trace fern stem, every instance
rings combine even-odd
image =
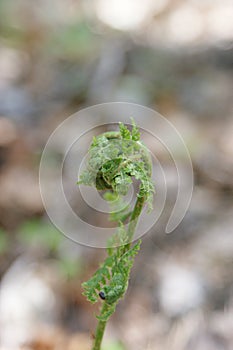
[[[106,326],[107,320],[103,321],[104,320],[98,320],[98,322],[96,330],[94,343],[92,349],[93,350],[99,350],[101,349],[101,345]],[[103,302],[103,305],[101,310],[100,317],[108,311],[109,305],[105,302]]]
[[[131,245],[131,242],[130,242],[133,238],[137,223],[145,202],[145,197],[138,197],[131,215],[128,230],[128,235],[129,243],[125,245],[125,246],[124,250],[122,254],[129,250]],[[103,337],[107,321],[108,320],[104,321],[100,319],[99,318],[96,330],[95,339],[94,344],[92,350],[100,350]],[[105,314],[108,310],[109,306],[106,302],[103,302],[103,305],[101,310],[100,317]]]
[[[132,213],[130,219],[130,221],[128,229],[128,237],[129,241],[131,241],[135,232],[136,226],[138,222],[139,217],[143,208],[145,202],[145,198],[144,196],[142,197],[138,197],[136,202]]]
[[[135,232],[139,217],[143,208],[145,201],[146,200],[144,196],[142,197],[138,197],[131,215],[129,224],[128,229],[128,239],[129,243],[125,245],[125,247],[124,252],[125,252],[129,249],[131,245],[131,241],[133,238]]]
[[[103,300],[96,330],[94,342],[92,350],[101,350],[101,345],[107,322],[110,317],[114,312],[117,304],[124,295],[127,289],[130,272],[133,264],[133,260],[140,247],[140,241],[131,247],[134,236],[140,215],[146,202],[151,210],[152,204],[152,196],[154,191],[154,187],[151,178],[151,171],[152,165],[149,152],[140,140],[140,133],[133,119],[131,132],[123,123],[119,123],[119,131],[110,131],[93,138],[92,144],[89,149],[89,159],[87,168],[81,175],[81,180],[77,183],[96,187],[97,190],[110,190],[115,197],[121,200],[128,190],[133,178],[140,181],[140,186],[136,201],[132,212],[126,213],[128,206],[119,212],[115,202],[116,208],[114,209],[116,216],[110,215],[111,220],[118,222],[119,232],[122,236],[119,240],[120,246],[115,248],[110,246],[107,251],[109,255],[104,262],[89,281],[83,283],[84,290],[84,294],[90,302],[94,303],[98,301],[98,295]],[[126,230],[126,219],[129,218],[128,228]],[[120,143],[115,143],[115,139],[119,139]],[[125,244],[126,237],[128,243]]]

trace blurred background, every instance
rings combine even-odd
[[[44,210],[39,191],[38,172],[41,153],[50,134],[69,115],[87,106],[102,102],[121,101],[133,102],[153,108],[162,114],[176,126],[186,142],[193,161],[195,184],[192,201],[185,219],[172,234],[166,235],[157,227],[144,238],[141,251],[136,261],[127,295],[118,307],[107,328],[103,350],[226,350],[233,349],[233,77],[233,4],[232,0],[60,0],[0,0],[0,350],[26,349],[47,350],[53,349],[84,350],[91,349],[92,336],[96,323],[93,313],[98,311],[98,307],[90,306],[82,295],[81,282],[88,278],[104,257],[104,251],[74,244],[58,232],[49,221]],[[167,173],[171,169],[164,158]],[[174,186],[172,170],[170,188]],[[51,167],[57,162],[51,159]]]

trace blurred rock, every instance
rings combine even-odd
[[[159,271],[160,278],[159,291],[159,299],[160,305],[166,314],[171,317],[176,317],[186,313],[191,310],[199,307],[202,303],[205,295],[200,276],[195,272],[188,268],[177,265],[175,263],[171,265],[167,264],[161,267]]]
[[[29,120],[31,115],[35,112],[35,107],[33,104],[33,98],[30,92],[23,86],[18,87],[13,85],[14,86],[0,87],[0,113],[4,115],[8,116],[15,120],[15,121],[20,122]]]
[[[25,52],[11,48],[2,46],[2,48],[0,45],[0,86],[5,86],[15,82],[24,74],[26,73],[25,71],[29,66],[29,57],[27,56]]]
[[[22,215],[29,215],[35,214],[42,213],[44,209],[43,207],[39,189],[39,185],[38,180],[34,174],[30,171],[25,168],[11,168],[4,172],[0,178],[0,190],[1,194],[0,199],[0,205],[1,211],[0,220],[7,227],[14,227]]]
[[[219,143],[220,150],[224,152],[224,156],[228,156],[229,157],[229,161],[232,161],[233,155],[233,136],[232,138],[233,132],[233,127],[232,116],[227,124],[226,122],[225,125],[223,129],[223,131],[220,136]]]
[[[58,318],[60,307],[60,302],[58,296],[53,289],[57,284],[54,272],[54,267],[48,264],[41,265],[36,263],[33,263],[24,258],[18,258],[8,270],[2,280],[0,291],[0,337],[2,346],[11,349],[17,348],[24,343],[32,340],[37,333],[38,327],[42,324],[53,324]]]
[[[17,136],[17,132],[15,127],[13,123],[9,120],[3,117],[1,117],[0,120],[0,147],[4,147],[8,146],[13,142],[15,141]]]
[[[185,350],[230,350],[230,348],[227,342],[224,338],[219,335],[212,332],[201,332],[198,334],[194,334],[188,342],[184,349]]]
[[[90,337],[86,334],[78,333],[74,335],[65,333],[64,330],[58,328],[54,328],[50,329],[41,328],[37,335],[33,341],[27,343],[19,348],[22,350],[65,350],[63,349],[70,350],[78,350],[76,349],[85,350],[90,350],[92,341]]]
[[[201,72],[199,68],[199,75],[195,75],[191,76],[187,79],[182,79],[179,85],[180,87],[180,97],[182,104],[187,110],[191,110],[195,114],[201,116],[218,119],[219,115],[223,117],[229,113],[229,106],[231,105],[232,93],[232,79],[223,72],[213,69],[213,72],[209,71]]]
[[[201,170],[203,178],[204,176],[208,180],[213,181],[221,186],[233,188],[233,179],[232,175],[233,169],[233,164],[232,157],[224,153],[213,143],[207,144],[203,147],[202,152],[196,160],[200,172]]]
[[[231,349],[233,349],[233,320],[232,316],[233,308],[226,305],[224,311],[220,311],[212,313],[212,316],[210,321],[211,329],[217,334],[219,334],[223,336],[232,345]]]

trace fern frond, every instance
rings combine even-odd
[[[82,184],[96,187],[99,190],[109,190],[121,196],[126,195],[132,182],[132,178],[139,180],[141,185],[139,195],[145,197],[149,210],[152,209],[154,186],[151,179],[152,164],[150,155],[148,150],[140,140],[140,132],[132,119],[133,126],[131,131],[122,123],[119,124],[119,132],[107,132],[96,137],[93,140],[89,150],[89,156],[86,168],[81,175],[78,184]]]
[[[91,303],[96,303],[99,299],[100,293],[102,293],[102,298],[110,305],[117,304],[119,300],[123,297],[127,289],[128,285],[128,281],[131,269],[133,265],[134,259],[140,248],[141,241],[138,241],[133,247],[123,254],[123,250],[121,246],[114,248],[114,254],[111,250],[111,254],[106,258],[104,262],[94,274],[88,281],[83,283],[82,285],[84,289],[84,294]],[[111,312],[109,316],[112,314]]]
[[[101,312],[96,318],[99,320],[96,332],[95,342],[93,350],[99,350],[101,345],[104,329],[107,321],[114,312],[117,304],[127,291],[130,274],[135,258],[140,248],[141,240],[131,247],[131,241],[133,237],[138,220],[144,205],[147,203],[148,209],[152,210],[154,187],[151,178],[152,166],[151,157],[147,148],[140,140],[140,131],[132,118],[132,127],[130,131],[124,123],[119,123],[119,131],[110,131],[93,138],[91,145],[88,151],[89,155],[86,169],[82,172],[78,184],[82,184],[95,187],[98,191],[105,191],[104,197],[109,203],[111,210],[109,219],[116,222],[118,226],[116,233],[108,240],[107,255],[105,260],[90,279],[82,284],[84,291],[83,293],[91,303],[95,303],[102,298],[103,304]],[[129,205],[124,202],[124,197],[128,192],[130,186],[135,178],[139,183],[139,189],[136,202],[132,211]],[[126,230],[126,222],[129,223]]]

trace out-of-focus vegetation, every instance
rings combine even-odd
[[[103,252],[74,244],[58,232],[48,220],[39,193],[38,170],[41,153],[49,135],[57,125],[72,113],[95,103],[114,101],[134,102],[152,107],[164,115],[177,127],[187,143],[193,161],[195,180],[193,197],[189,211],[182,223],[173,234],[166,236],[159,225],[144,239],[141,253],[137,261],[126,300],[121,303],[107,330],[105,348],[111,350],[169,349],[173,350],[228,349],[233,348],[233,218],[233,137],[233,5],[231,0],[158,0],[97,0],[89,1],[63,0],[39,1],[19,0],[0,0],[0,258],[0,350],[33,349],[91,349],[91,332],[94,328],[92,312],[81,293],[80,285],[95,269]],[[174,174],[163,154],[157,151],[170,176],[168,185],[171,190],[175,187]],[[56,168],[56,158],[61,156],[58,145],[57,152],[51,159],[50,168]]]

